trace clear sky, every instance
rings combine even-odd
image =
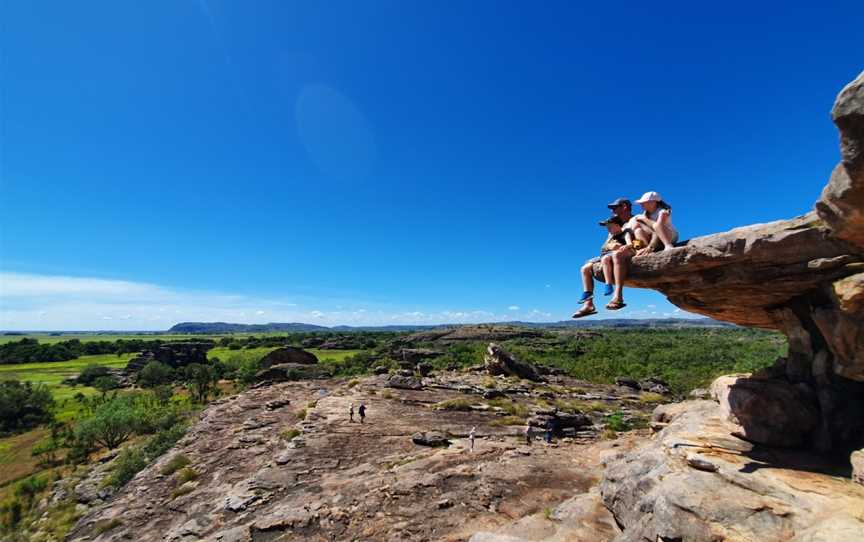
[[[657,190],[671,203],[682,238],[803,214],[811,208],[838,157],[837,134],[828,114],[837,92],[864,68],[864,3],[666,2],[344,1],[244,1],[206,0],[41,2],[3,0],[0,8],[0,329],[164,329],[181,320],[221,320],[235,322],[300,321],[327,324],[363,324],[566,319],[577,306],[580,264],[597,252],[605,231],[596,225],[610,199]],[[627,290],[627,309],[598,317],[681,316],[656,292]]]

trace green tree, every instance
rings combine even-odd
[[[154,360],[149,362],[146,366],[139,371],[136,381],[140,387],[151,388],[170,383],[175,379],[175,372],[170,366]]]
[[[134,434],[137,421],[136,411],[131,400],[123,396],[106,402],[94,410],[92,416],[80,422],[76,428],[76,438],[83,447],[95,445],[111,449],[116,448]]]
[[[49,389],[43,384],[23,383],[17,380],[0,381],[0,433],[6,433],[22,431],[52,421],[55,403]]]
[[[185,370],[185,383],[191,394],[194,401],[201,403],[206,402],[210,396],[218,394],[218,389],[217,385],[219,378],[219,372],[216,367],[194,363],[187,366]]]
[[[91,385],[99,378],[108,376],[110,373],[110,368],[96,364],[89,364],[82,369],[77,378],[77,383],[85,385]]]

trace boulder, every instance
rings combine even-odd
[[[739,375],[719,377],[712,385],[712,392],[719,402],[721,411],[732,422],[741,426],[735,433],[752,442],[773,446],[798,446],[804,443],[810,433],[819,423],[819,409],[815,394],[805,385],[796,386],[787,381],[776,379],[762,380]]]
[[[294,347],[287,346],[281,347],[271,351],[262,358],[260,364],[263,369],[276,365],[289,364],[313,365],[318,363],[318,358],[313,354],[302,349]]]
[[[484,359],[486,371],[491,375],[495,376],[500,375],[510,375],[534,381],[544,381],[534,366],[526,362],[520,361],[495,343],[490,343],[487,348],[487,352]]]
[[[482,397],[488,400],[505,397],[507,395],[503,391],[495,389],[491,389],[483,392]]]
[[[553,411],[536,411],[527,419],[527,424],[540,430],[545,432],[551,421],[551,426],[553,435],[560,437],[564,436],[565,432],[571,433],[593,425],[592,421],[587,415],[578,412],[574,413],[566,413],[555,410]]]
[[[422,382],[418,378],[411,376],[407,376],[396,374],[389,377],[387,381],[386,386],[390,388],[412,390],[419,390],[423,388]]]
[[[198,341],[181,341],[165,343],[151,351],[144,351],[138,356],[128,362],[124,370],[128,374],[136,373],[149,363],[154,360],[174,368],[184,367],[190,364],[208,364],[207,351],[216,344],[212,341],[200,340]]]
[[[434,368],[431,364],[427,363],[419,363],[416,367],[417,371],[421,376],[425,377],[431,374]]]
[[[643,391],[655,393],[663,395],[667,395],[671,392],[668,383],[661,379],[656,377],[650,377],[639,382],[639,388]]]
[[[616,377],[615,384],[621,387],[629,388],[637,391],[642,390],[637,380],[629,377]]]
[[[331,372],[325,366],[291,363],[286,363],[272,366],[257,373],[256,380],[260,382],[266,381],[273,382],[327,378],[332,376]]]
[[[412,435],[412,441],[414,444],[431,447],[445,447],[451,444],[449,440],[443,433],[431,431],[429,432],[417,432]]]

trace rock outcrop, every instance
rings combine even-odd
[[[800,440],[812,441],[819,450],[859,448],[864,442],[864,417],[851,415],[849,407],[864,408],[864,72],[839,94],[831,114],[840,132],[841,158],[813,211],[797,218],[739,228],[723,233],[693,239],[678,247],[633,259],[627,286],[656,289],[666,295],[669,301],[682,309],[739,325],[778,330],[786,335],[790,347],[776,388],[797,387],[801,401],[815,400],[817,421]],[[756,441],[771,445],[778,436],[756,430],[751,435]],[[749,400],[732,397],[729,402],[734,411],[737,405],[751,405]],[[732,393],[746,395],[747,384],[740,382]],[[777,401],[789,400],[789,392],[774,396]],[[748,417],[745,412],[732,412],[740,419]]]
[[[262,368],[268,368],[275,365],[290,363],[308,365],[313,365],[318,363],[318,358],[312,353],[302,349],[288,346],[289,347],[281,347],[271,351],[262,358],[260,363]]]
[[[864,531],[864,488],[843,479],[828,462],[818,456],[798,451],[761,448],[731,435],[737,427],[726,419],[713,401],[690,401],[657,408],[654,421],[666,425],[650,443],[631,453],[621,454],[608,459],[600,488],[604,502],[624,531],[615,542],[637,542],[661,540],[711,541],[729,540],[850,542],[860,540]]]
[[[506,351],[498,345],[494,343],[490,343],[487,348],[487,352],[484,359],[486,371],[491,375],[496,376],[500,375],[515,376],[529,380],[536,381],[543,381],[536,367],[528,363],[521,361]]]
[[[157,361],[173,368],[184,367],[192,363],[207,364],[207,351],[215,345],[212,341],[185,341],[166,343],[151,351],[145,351],[128,362],[125,368],[127,374],[137,373],[151,361]]]

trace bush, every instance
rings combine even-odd
[[[79,374],[76,380],[78,384],[89,385],[93,385],[96,379],[110,375],[110,368],[96,364],[90,364],[85,366]]]
[[[210,396],[218,394],[218,389],[217,384],[220,376],[218,367],[192,363],[185,368],[184,378],[186,385],[194,401],[201,403],[206,403]]]
[[[141,369],[137,375],[136,381],[140,387],[151,388],[171,383],[175,378],[175,372],[171,367],[160,362],[153,360],[148,363]]]
[[[76,428],[76,440],[85,446],[96,445],[111,449],[115,448],[124,442],[134,433],[140,422],[132,402],[129,398],[121,397],[107,402],[96,408],[92,416],[80,422]]]
[[[160,470],[160,474],[168,476],[192,463],[185,455],[181,454],[177,454],[170,459]]]
[[[147,465],[146,457],[142,450],[137,447],[126,447],[119,455],[115,461],[114,467],[114,471],[108,480],[108,484],[117,488],[122,487]]]
[[[109,391],[115,389],[119,387],[119,382],[112,376],[101,376],[103,377],[96,378],[93,383],[93,387],[100,391],[103,395]]]
[[[185,425],[179,423],[169,428],[161,430],[154,435],[144,446],[144,451],[148,458],[154,459],[160,456],[171,448],[184,436],[186,428]]]
[[[35,384],[14,380],[0,381],[0,434],[23,431],[51,421],[55,404],[51,393],[44,384]]]

